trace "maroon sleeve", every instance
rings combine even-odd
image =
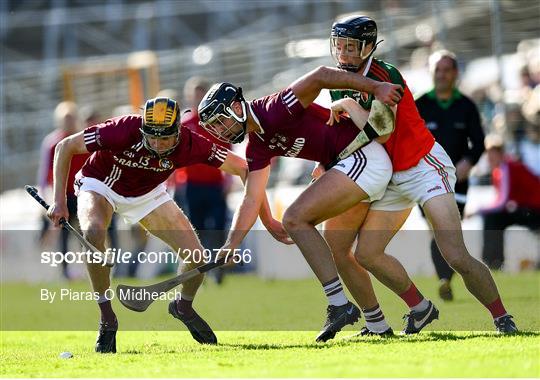
[[[229,150],[222,147],[212,142],[206,138],[184,127],[181,131],[181,138],[189,138],[191,142],[189,154],[189,161],[188,165],[197,164],[195,163],[206,164],[218,168],[225,162]]]
[[[257,142],[253,142],[249,141],[246,150],[246,159],[248,166],[248,171],[254,171],[262,169],[270,165],[273,155],[261,144],[257,144]]]
[[[89,127],[84,130],[84,141],[89,152],[101,150],[108,150],[117,151],[127,149],[142,139],[142,136],[139,130],[142,122],[142,117],[137,115],[127,115],[109,119],[102,123]]]
[[[268,96],[254,100],[251,105],[255,113],[260,120],[263,128],[265,130],[270,126],[277,129],[281,125],[290,123],[302,116],[305,110],[290,87]]]

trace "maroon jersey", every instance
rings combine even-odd
[[[360,133],[358,128],[349,118],[341,118],[339,125],[329,126],[326,123],[331,115],[329,110],[316,104],[312,104],[304,108],[289,87],[280,92],[254,100],[250,104],[251,111],[256,121],[260,127],[260,131],[250,134],[249,140],[246,150],[246,158],[250,171],[259,170],[269,165],[272,157],[277,156],[296,157],[319,162],[324,165],[328,164]]]
[[[189,183],[201,185],[223,186],[225,182],[225,177],[222,171],[210,166],[201,164],[197,164],[184,168],[187,182]],[[226,149],[230,149],[230,144],[225,145],[226,143],[219,141],[199,125],[199,119],[197,109],[195,109],[190,112],[187,112],[182,115],[181,121],[182,125],[199,134],[220,146]]]
[[[84,139],[87,149],[93,153],[81,170],[82,176],[95,178],[101,181],[118,194],[127,197],[134,197],[146,194],[165,181],[175,169],[198,163],[202,163],[216,167],[220,167],[226,159],[228,151],[218,146],[202,136],[185,127],[181,127],[179,144],[170,155],[162,158],[157,157],[144,147],[141,133],[139,129],[142,123],[142,117],[137,115],[127,115],[107,120],[103,123],[84,129]]]
[[[68,135],[67,132],[55,130],[45,137],[42,143],[40,159],[40,165],[38,173],[38,183],[42,189],[53,185],[53,170],[54,156],[56,145]],[[73,185],[76,174],[84,164],[90,154],[85,153],[72,156],[67,182],[66,195],[74,197],[75,195]]]

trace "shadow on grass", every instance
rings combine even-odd
[[[468,296],[456,298],[450,302],[441,301],[439,300],[439,304],[446,305],[469,305],[469,304],[473,305],[479,302],[469,294]],[[513,302],[522,301],[535,302],[538,300],[538,296],[540,292],[537,292],[534,296],[530,295],[517,295],[509,297]]]
[[[479,338],[505,339],[511,337],[540,337],[540,332],[521,332],[511,335],[498,334],[494,332],[428,332],[417,335],[412,335],[406,336],[400,335],[396,335],[385,337],[363,337],[355,335],[338,339],[325,343],[287,344],[273,344],[269,343],[257,344],[253,343],[241,344],[221,343],[217,347],[227,347],[236,349],[255,350],[268,350],[291,349],[301,348],[314,350],[325,349],[335,346],[340,347],[355,344],[385,345],[395,343],[409,343],[436,341],[458,341]]]
[[[166,345],[154,343],[144,345],[140,348],[132,348],[122,352],[120,354],[129,355],[151,354],[149,353],[163,354],[196,353],[202,350],[222,351],[225,350],[275,350],[298,349],[314,350],[329,349],[336,347],[352,346],[357,344],[378,345],[390,345],[394,343],[410,343],[427,342],[450,341],[461,341],[479,338],[506,339],[513,337],[540,337],[540,332],[519,332],[515,334],[509,335],[498,334],[494,332],[426,332],[416,335],[397,335],[385,337],[362,337],[354,335],[333,340],[326,343],[321,343],[311,342],[292,344],[264,343],[219,343],[216,345],[201,345],[195,344],[176,349]]]
[[[325,344],[319,345],[315,343],[297,344],[273,344],[269,343],[257,344],[252,343],[240,344],[236,344],[224,343],[218,345],[222,347],[226,347],[235,349],[250,350],[273,350],[294,349],[299,348],[306,349],[310,349],[314,350],[326,348]]]
[[[459,341],[480,338],[505,339],[516,337],[540,337],[540,332],[528,331],[524,331],[513,334],[500,334],[495,332],[477,331],[468,331],[452,332],[446,331],[442,332],[433,331],[412,335],[396,335],[384,338],[376,337],[365,338],[353,335],[342,340],[354,343],[379,344],[390,344],[397,341],[405,343],[412,342],[410,343],[436,341]]]

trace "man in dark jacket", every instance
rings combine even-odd
[[[462,215],[465,204],[468,187],[468,178],[470,170],[478,161],[484,150],[484,135],[478,110],[472,100],[460,92],[456,86],[458,75],[458,68],[456,56],[451,52],[442,50],[435,53],[431,56],[429,61],[434,83],[434,88],[416,100],[416,104],[421,116],[439,144],[443,147],[450,157],[456,169],[457,180],[455,190],[458,207]],[[453,299],[450,282],[454,272],[443,258],[433,238],[431,244],[431,254],[440,281],[439,294],[442,299],[449,301]]]

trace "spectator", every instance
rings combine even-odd
[[[54,120],[55,130],[48,134],[44,139],[41,146],[40,160],[40,164],[38,172],[38,184],[41,190],[45,193],[49,193],[53,182],[53,169],[54,153],[56,145],[64,138],[81,130],[78,108],[74,102],[64,101],[57,105],[54,112]],[[77,210],[77,199],[75,195],[73,186],[75,175],[83,165],[90,154],[73,155],[68,176],[67,197],[67,205],[69,212],[69,223],[78,229]],[[69,231],[62,229],[60,235],[60,251],[64,253],[68,252],[68,245]],[[50,226],[49,219],[43,216],[42,221],[42,228],[40,236],[42,242]],[[67,263],[63,261],[61,266],[62,270],[62,276],[66,279],[71,279],[68,269]]]
[[[532,173],[523,163],[504,155],[503,139],[497,135],[488,135],[485,140],[485,146],[490,166],[492,170],[492,181],[497,193],[496,201],[489,207],[476,211],[483,217],[484,225],[484,242],[482,257],[485,263],[492,269],[500,269],[504,262],[504,230],[511,225],[520,225],[525,226],[532,230],[540,230],[540,178]]]
[[[523,139],[519,144],[519,154],[522,161],[535,175],[540,176],[540,85],[537,85],[534,90],[532,90],[522,107],[522,111],[523,115],[526,120],[525,134]]]
[[[456,56],[451,52],[443,50],[435,52],[429,59],[430,67],[433,76],[434,88],[416,100],[416,104],[421,116],[439,144],[445,149],[456,168],[457,181],[455,186],[456,200],[460,213],[463,214],[468,188],[468,179],[471,169],[478,161],[484,150],[484,135],[478,110],[473,101],[458,90],[456,84],[458,77],[458,68]],[[440,280],[439,295],[444,300],[452,300],[453,296],[450,284],[454,271],[443,258],[433,238],[431,244],[431,254],[436,271]]]
[[[194,227],[198,232],[204,247],[210,249],[217,249],[224,244],[226,235],[227,206],[226,199],[231,182],[230,177],[226,176],[218,169],[202,164],[197,164],[184,168],[185,180],[185,210]],[[184,111],[181,121],[183,125],[200,134],[212,141],[230,150],[231,145],[218,140],[207,132],[204,128],[200,127],[197,109],[198,105],[210,87],[210,83],[200,77],[195,76],[187,80],[184,87],[184,96],[186,104],[189,108]],[[215,271],[217,283],[221,283],[223,279],[223,268]]]

